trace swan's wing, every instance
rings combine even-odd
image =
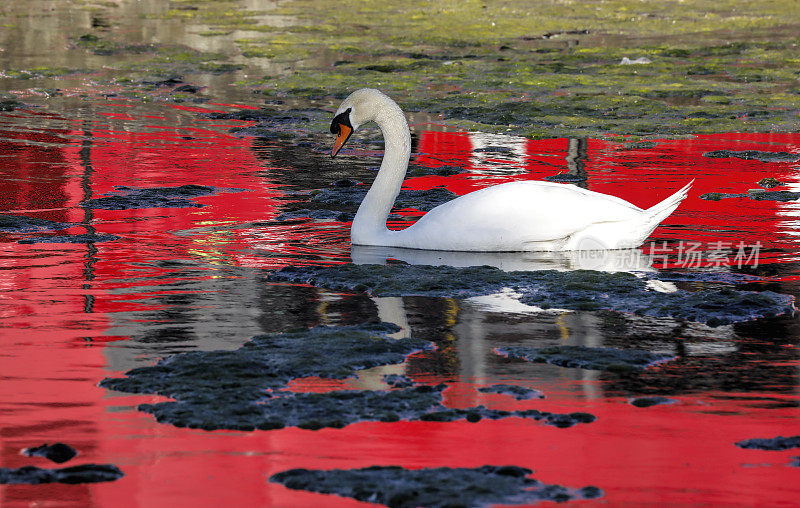
[[[513,182],[483,189],[460,197],[433,209],[407,230],[409,239],[414,240],[419,248],[424,248],[421,242],[447,242],[465,249],[475,249],[467,242],[479,242],[487,251],[513,238],[522,243],[554,241],[565,238],[594,224],[629,220],[644,212],[634,205],[619,198],[582,189],[575,186],[546,182]]]

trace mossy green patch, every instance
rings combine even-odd
[[[89,71],[81,69],[57,67],[56,68],[46,67],[36,67],[34,68],[22,69],[14,70],[10,69],[0,70],[0,78],[22,79],[27,80],[53,78],[89,72]]]
[[[791,0],[753,0],[745,3],[704,0],[554,2],[547,0],[506,0],[502,2],[401,0],[395,3],[373,0],[298,0],[255,8],[236,0],[181,0],[142,15],[142,23],[186,24],[189,33],[226,39],[219,54],[157,40],[147,43],[122,41],[125,32],[71,34],[74,46],[93,54],[111,57],[105,67],[159,76],[189,73],[222,73],[249,67],[237,84],[255,89],[272,98],[337,99],[360,87],[377,87],[394,97],[406,111],[439,114],[444,122],[456,127],[538,137],[600,137],[615,135],[672,137],[723,131],[795,131],[800,129],[800,23],[785,14],[795,7]],[[5,70],[36,78],[37,74]]]
[[[507,1],[497,5],[484,2],[388,2],[345,0],[334,5],[318,0],[301,0],[279,6],[276,12],[299,20],[295,26],[271,27],[281,40],[256,50],[254,41],[238,40],[248,53],[284,61],[302,46],[304,53],[335,52],[335,63],[307,61],[279,79],[252,80],[249,84],[265,88],[266,95],[337,96],[362,86],[377,87],[397,97],[406,109],[442,114],[449,123],[492,131],[499,127],[532,137],[621,134],[671,136],[725,130],[797,130],[800,99],[797,86],[798,31],[784,22],[789,2],[750,2],[745,5],[722,5],[704,0],[685,2],[579,2],[566,6],[549,2]],[[621,65],[625,58],[647,57],[649,64]]]

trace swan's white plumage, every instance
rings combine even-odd
[[[437,250],[464,251],[552,251],[594,249],[622,249],[640,246],[659,223],[672,213],[686,196],[691,183],[649,209],[642,209],[620,198],[587,190],[571,185],[534,181],[513,182],[489,187],[458,197],[431,210],[410,227],[400,231],[391,231],[386,228],[386,220],[404,179],[410,155],[410,136],[404,115],[395,102],[377,90],[363,89],[354,92],[344,101],[337,112],[337,117],[349,109],[349,119],[354,130],[365,123],[375,120],[384,134],[385,154],[378,174],[356,215],[351,228],[351,239],[354,244]]]

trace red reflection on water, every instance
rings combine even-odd
[[[556,383],[541,387],[548,399],[514,404],[501,396],[476,394],[471,383],[455,383],[444,395],[452,406],[481,404],[502,409],[529,407],[558,412],[587,411],[599,417],[597,422],[564,430],[516,419],[474,424],[414,422],[356,424],[339,430],[251,432],[204,432],[163,425],[134,409],[136,404],[161,400],[154,397],[113,397],[95,384],[109,374],[103,340],[126,338],[107,335],[115,313],[157,307],[137,300],[156,293],[153,279],[165,284],[173,273],[154,262],[185,259],[260,267],[289,262],[340,262],[347,245],[324,250],[327,239],[341,241],[342,226],[300,225],[267,228],[235,226],[268,221],[278,215],[281,192],[276,182],[260,176],[265,164],[255,158],[249,141],[195,126],[154,126],[144,133],[97,127],[60,133],[4,132],[2,145],[5,178],[0,183],[0,209],[53,220],[83,223],[69,232],[117,234],[122,240],[90,246],[79,244],[17,244],[18,235],[2,236],[0,266],[2,349],[0,356],[0,466],[53,465],[19,455],[20,448],[64,440],[82,453],[73,463],[116,463],[127,476],[107,485],[0,486],[1,506],[142,506],[365,506],[355,501],[289,490],[266,481],[271,474],[291,468],[354,468],[378,465],[473,467],[488,464],[516,464],[534,469],[537,480],[576,487],[594,484],[607,492],[603,501],[615,506],[653,503],[715,505],[793,504],[796,500],[795,471],[785,466],[793,452],[741,450],[732,443],[742,439],[796,434],[797,408],[753,409],[736,402],[682,396],[679,404],[639,410],[622,400],[583,397]],[[459,194],[512,179],[537,179],[568,170],[586,171],[589,187],[648,207],[695,177],[693,195],[653,234],[658,240],[759,241],[771,248],[795,248],[795,205],[737,199],[709,202],[697,198],[703,191],[744,192],[766,175],[798,186],[797,164],[703,158],[702,153],[715,149],[797,151],[800,135],[741,135],[699,136],[691,140],[661,141],[652,149],[622,150],[619,143],[590,140],[581,148],[568,140],[474,139],[475,135],[422,132],[415,162],[425,166],[458,165],[470,171],[467,175],[412,178],[405,185],[418,189],[442,185]],[[115,186],[147,187],[198,184],[247,190],[196,198],[205,208],[85,211],[77,203],[114,191]],[[347,383],[308,379],[295,382],[292,387],[312,392],[342,387]],[[254,247],[284,255],[267,261],[252,252]],[[503,142],[508,150],[473,152]],[[324,259],[308,261],[300,255],[318,255]],[[83,141],[64,142],[72,135]]]

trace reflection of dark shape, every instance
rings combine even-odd
[[[710,392],[734,394],[769,393],[795,393],[797,384],[797,349],[785,345],[795,343],[794,319],[787,318],[737,324],[734,329],[739,338],[736,351],[722,354],[704,354],[690,355],[683,353],[675,360],[660,366],[656,369],[649,369],[626,377],[610,376],[604,380],[603,387],[609,393],[650,394],[673,395],[685,393],[706,393]],[[724,396],[720,395],[714,398],[742,401],[752,407],[780,409],[793,406],[795,401],[765,396],[733,395]],[[784,330],[781,325],[788,325]]]
[[[643,408],[651,407],[657,405],[668,404],[672,404],[676,400],[665,397],[659,396],[655,396],[653,397],[642,397],[636,398],[630,401],[630,404],[636,407]]]
[[[500,146],[490,146],[492,145],[480,148],[473,149],[474,152],[498,153],[508,153],[513,151],[510,147]]]
[[[91,464],[56,469],[44,469],[32,466],[26,466],[16,469],[0,468],[0,484],[31,484],[60,483],[71,484],[104,482],[117,480],[124,475],[120,469],[110,464],[101,465]]]
[[[45,444],[37,447],[24,449],[22,454],[33,457],[35,456],[42,457],[56,463],[62,463],[68,461],[77,455],[77,451],[70,446],[63,443],[56,443],[52,445]]]
[[[113,241],[119,239],[119,237],[111,234],[82,234],[80,235],[65,235],[43,236],[29,237],[18,241],[18,243],[23,244],[48,243],[85,243],[87,244],[100,242]]]
[[[787,437],[780,436],[773,438],[754,438],[734,443],[739,447],[749,449],[755,449],[775,451],[779,451],[794,448],[800,448],[800,436]]]
[[[499,384],[478,388],[478,392],[487,393],[504,394],[512,396],[517,400],[527,400],[535,398],[541,399],[545,398],[544,394],[541,391],[516,385]]]
[[[718,150],[704,153],[703,156],[710,158],[737,158],[747,160],[757,160],[763,162],[793,162],[800,161],[800,154],[784,152],[771,152],[752,150],[739,151],[723,150]]]
[[[496,353],[509,358],[518,358],[537,363],[548,363],[569,368],[578,368],[623,373],[644,369],[649,366],[674,359],[673,355],[653,353],[648,351],[631,349],[621,349],[602,347],[570,346],[555,346],[543,348],[536,348],[516,346],[496,348]]]
[[[331,158],[328,151],[318,151],[311,149],[303,143],[276,142],[266,139],[255,138],[253,142],[253,151],[255,155],[269,171],[264,173],[268,178],[277,180],[287,190],[305,191],[329,186],[331,182],[341,179],[365,180],[374,177],[374,171],[370,168],[378,161],[369,157],[350,157],[345,154],[340,153],[336,160]],[[289,170],[283,170],[277,168],[289,168]],[[325,122],[330,123],[328,118]]]
[[[514,466],[486,466],[476,468],[439,468],[410,470],[395,466],[373,466],[361,469],[343,470],[318,470],[296,469],[281,472],[270,477],[270,481],[280,483],[291,489],[332,494],[372,503],[377,503],[397,508],[411,508],[423,506],[428,508],[461,507],[479,507],[498,504],[530,504],[540,501],[563,502],[574,499],[594,499],[602,496],[604,491],[592,486],[576,489],[555,485],[547,485],[526,476],[533,472],[525,468]]]
[[[782,191],[764,191],[758,190],[753,192],[743,193],[738,194],[734,193],[722,193],[714,192],[701,194],[700,198],[705,200],[718,201],[722,199],[735,198],[741,198],[748,197],[751,199],[761,201],[782,201],[780,202],[794,201],[800,198],[800,192]]]
[[[513,417],[528,418],[562,428],[593,421],[595,417],[585,413],[557,414],[534,410],[510,411],[489,410],[482,406],[465,409],[449,409],[441,405],[443,386],[425,386],[387,391],[342,391],[319,394],[281,391],[292,379],[313,376],[336,379],[352,377],[357,370],[402,362],[412,352],[433,348],[429,342],[411,338],[389,339],[386,334],[398,331],[399,327],[387,323],[340,327],[318,327],[308,330],[258,336],[235,351],[201,351],[179,354],[159,361],[156,365],[129,370],[126,378],[107,378],[101,382],[101,387],[135,393],[152,393],[174,398],[175,402],[139,405],[139,409],[154,415],[158,421],[171,423],[176,426],[207,429],[267,430],[293,426],[309,429],[328,427],[340,428],[355,422],[411,420],[442,421],[496,419]]]
[[[577,183],[584,182],[589,178],[585,168],[585,162],[588,158],[588,140],[584,138],[576,138],[574,139],[569,139],[568,154],[566,158],[568,169],[567,173],[562,173],[545,177],[544,179],[552,182],[569,183]],[[584,184],[579,187],[587,188],[588,187]]]
[[[549,270],[521,272],[506,272],[490,267],[453,268],[448,266],[370,265],[345,264],[332,267],[287,267],[267,275],[271,281],[306,283],[334,290],[367,291],[376,296],[393,296],[416,295],[458,297],[462,298],[496,293],[510,287],[520,294],[520,302],[545,308],[557,308],[592,311],[604,309],[658,317],[673,317],[715,326],[786,313],[794,309],[792,296],[765,291],[759,293],[740,291],[727,287],[665,293],[648,290],[645,280],[628,273],[607,273],[584,270],[561,272]]]
[[[798,457],[791,457],[791,461],[790,461],[789,465],[793,467],[800,467],[800,456],[796,456]]]
[[[101,209],[114,210],[144,208],[169,208],[202,207],[203,205],[194,202],[189,198],[212,195],[221,192],[238,192],[240,189],[225,189],[199,185],[182,185],[184,186],[170,187],[135,188],[123,186],[115,187],[120,194],[105,197],[90,199],[83,202],[82,206],[94,209]]]
[[[397,374],[387,374],[382,377],[383,381],[388,385],[394,388],[408,388],[414,386],[416,383],[411,379],[406,376]]]
[[[46,230],[63,230],[72,226],[69,224],[42,219],[20,216],[4,214],[0,214],[0,231],[9,232],[28,232]]]

